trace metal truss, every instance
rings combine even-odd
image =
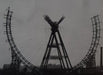
[[[5,14],[6,20],[5,26],[6,28],[6,33],[8,42],[10,46],[11,54],[12,59],[11,62],[11,67],[16,68],[14,69],[19,69],[19,68],[21,65],[22,64],[26,67],[28,71],[35,71],[39,72],[39,69],[31,63],[21,54],[19,49],[17,47],[15,43],[12,35],[11,24],[11,20],[13,12],[13,11],[10,10],[10,7],[8,7],[7,12],[6,16]]]
[[[95,15],[97,16],[93,16],[91,19],[93,30],[93,32],[91,44],[89,50],[86,55],[81,61],[82,62],[78,63],[75,67],[74,65],[74,69],[81,67],[85,68],[94,67],[96,66],[95,57],[96,51],[99,44],[100,36],[100,32],[101,28],[100,30],[100,24],[99,15]]]
[[[39,72],[39,70],[36,66],[31,63],[21,54],[19,49],[17,47],[15,43],[12,35],[11,24],[11,20],[13,12],[9,9],[11,8],[9,6],[8,9],[6,16],[5,14],[6,18],[6,24],[5,22],[6,31],[7,39],[10,46],[11,52],[12,61],[11,62],[11,66],[17,68],[15,69],[19,69],[20,65],[22,64],[26,66],[29,71],[30,71],[34,70]],[[91,18],[93,30],[93,34],[91,44],[89,49],[86,55],[80,62],[81,63],[78,63],[75,67],[74,65],[74,69],[81,67],[87,67],[85,68],[91,67],[95,67],[96,63],[95,65],[95,56],[97,48],[99,44],[100,36],[100,24],[99,15],[95,15],[97,16],[94,16]],[[48,20],[46,15],[45,18],[45,20],[50,22],[47,23],[49,23],[52,28],[51,27],[52,32],[51,35],[52,39],[55,38],[55,40],[56,40],[55,36],[56,37],[55,33],[57,32],[58,35],[61,43],[62,48],[64,51],[64,55],[65,53],[64,57],[67,58],[64,60],[68,61],[69,60],[68,64],[72,67],[68,56],[63,42],[61,38],[61,36],[58,30],[58,26],[54,26],[54,24],[59,25],[60,23],[63,19],[63,16],[59,22],[52,22],[49,18]],[[42,62],[41,65],[41,66],[45,65],[43,63],[45,59],[46,54],[45,54]],[[57,46],[56,46],[58,50],[60,48]],[[50,48],[48,45],[47,48]],[[57,44],[58,45],[58,42],[56,42]],[[61,60],[60,60],[61,62],[63,61]],[[52,43],[51,46],[53,45]],[[47,55],[48,57],[48,54]]]
[[[55,61],[58,60],[59,60],[59,69],[71,69],[72,67],[69,57],[65,48],[64,44],[62,40],[62,38],[59,31],[59,24],[63,21],[64,17],[61,18],[58,22],[54,22],[50,19],[48,15],[45,15],[44,18],[50,25],[51,27],[51,33],[48,44],[47,43],[47,47],[42,61],[41,66],[42,69],[46,69],[50,68],[50,66],[48,62],[51,60]],[[57,55],[52,55],[54,54],[50,51],[53,51],[53,47],[57,53]],[[53,65],[53,62],[51,66],[55,65],[56,67],[55,62]]]

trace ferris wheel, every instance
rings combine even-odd
[[[27,67],[28,70],[30,71],[34,70],[38,72],[39,72],[39,71],[38,67],[34,65],[25,58],[20,51],[16,45],[14,40],[13,37],[11,27],[11,23],[12,25],[11,20],[13,11],[10,10],[10,8],[9,6],[7,11],[6,18],[6,24],[5,22],[6,31],[7,39],[10,46],[11,52],[12,61],[11,62],[11,66],[17,68],[17,70],[20,66],[22,64]],[[96,66],[95,60],[95,56],[97,48],[99,44],[100,36],[100,24],[99,15],[95,15],[97,16],[93,16],[91,19],[93,30],[93,32],[91,44],[87,53],[84,57],[78,64],[73,67],[74,69],[82,67],[92,67]],[[56,30],[54,25],[54,27],[52,27],[52,26],[51,24],[52,29],[53,28],[55,28],[52,30]],[[47,19],[46,18],[48,17],[46,15],[45,19],[46,19],[47,20],[49,19]],[[60,21],[63,19],[62,17]],[[58,31],[54,31],[56,32]],[[59,25],[59,22],[58,23]]]

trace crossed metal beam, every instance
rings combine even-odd
[[[65,18],[63,15],[60,20],[58,22],[56,21],[53,22],[48,15],[44,15],[44,19],[48,22],[46,23],[49,23],[51,27],[51,29],[53,32],[57,32],[59,25]]]

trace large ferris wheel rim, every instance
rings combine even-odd
[[[99,44],[99,40],[100,40],[100,31],[101,29],[100,29],[100,21],[99,21],[99,15],[94,16],[91,18],[91,21],[92,21],[92,27],[93,27],[93,35],[92,35],[92,41],[91,41],[91,44],[88,51],[84,58],[76,66],[74,66],[74,68],[78,68],[82,66],[83,67],[83,65],[85,65],[85,63],[87,63],[89,60],[89,58],[95,55],[98,46]],[[96,22],[93,22],[93,19],[94,19],[94,21],[96,21]],[[98,22],[96,20],[98,20]],[[97,19],[96,19],[97,18]]]
[[[84,58],[79,62],[81,63],[79,63],[75,66],[73,66],[77,68],[84,64],[84,62],[87,62],[89,57],[90,56],[94,55],[96,52],[97,47],[99,43],[100,35],[100,30],[101,29],[96,29],[96,26],[95,28],[96,25],[92,25],[93,29],[93,34],[91,44],[87,53]],[[6,26],[7,38],[10,45],[10,47],[16,49],[14,51],[15,53],[22,62],[23,63],[27,66],[29,67],[33,67],[32,66],[36,68],[38,68],[30,62],[21,54],[19,49],[17,47],[15,43],[12,35],[11,26],[11,21],[12,13],[11,16],[9,19],[10,19],[10,23],[9,24],[7,20]],[[98,30],[99,31],[95,33],[95,30]],[[100,24],[99,23],[99,28],[100,28]],[[8,10],[9,10],[9,9],[8,8]],[[9,36],[9,34],[10,34],[10,35]],[[98,34],[98,35],[97,36],[97,34]]]
[[[23,64],[31,70],[36,69],[34,70],[39,71],[38,68],[39,67],[37,67],[30,62],[22,55],[20,51],[17,47],[14,41],[11,28],[11,21],[12,13],[14,12],[10,11],[10,7],[8,7],[8,11],[6,17],[6,23],[5,28],[6,26],[6,31],[7,39],[11,49],[11,53],[12,51],[15,55],[16,53],[16,55]],[[13,58],[13,57],[12,56],[12,58]]]

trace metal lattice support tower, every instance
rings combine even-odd
[[[95,59],[95,55],[97,48],[99,44],[100,36],[100,24],[99,15],[95,15],[97,16],[93,16],[91,19],[93,29],[93,33],[92,40],[89,50],[86,55],[79,64],[77,64],[74,68],[84,67],[88,68],[89,67],[95,67],[96,65]]]
[[[51,20],[48,15],[45,15],[44,18],[50,25],[51,27],[51,33],[48,44],[47,43],[47,47],[42,61],[41,66],[42,69],[46,69],[50,68],[49,64],[50,66],[49,61],[51,60],[55,60],[53,61],[58,60],[59,60],[59,68],[62,69],[71,69],[72,67],[71,63],[65,48],[64,44],[62,40],[62,37],[61,36],[58,27],[59,29],[59,24],[63,21],[64,17],[63,17],[57,22],[55,22],[51,21]],[[54,48],[57,53],[57,55],[53,55],[51,52],[53,51]],[[52,65],[55,65],[56,67],[56,65],[52,63]]]
[[[11,54],[12,59],[11,63],[11,67],[16,68],[14,69],[19,69],[20,65],[23,64],[28,70],[29,71],[33,71],[31,70],[38,71],[39,71],[37,67],[30,63],[20,52],[15,43],[12,35],[11,24],[12,13],[13,13],[10,9],[10,7],[8,7],[7,14],[5,15],[6,17],[6,24],[5,22],[6,31],[7,39],[10,46]]]

